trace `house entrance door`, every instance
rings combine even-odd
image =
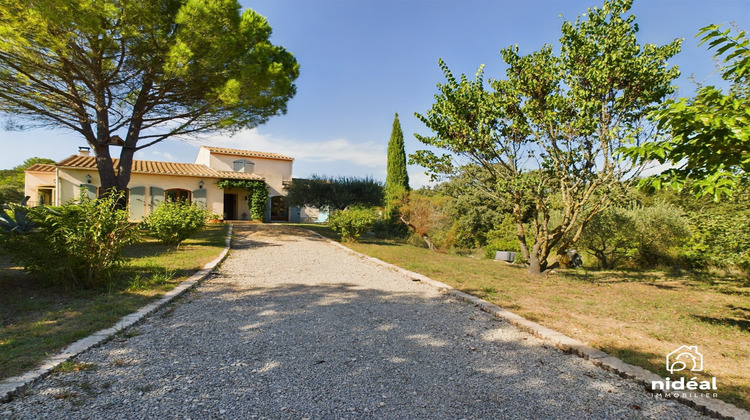
[[[224,216],[225,220],[237,220],[237,194],[224,194]]]
[[[284,205],[283,201],[283,197],[279,196],[270,198],[271,204],[270,221],[288,221],[288,209]]]

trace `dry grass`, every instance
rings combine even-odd
[[[48,356],[60,350],[69,344],[94,332],[112,326],[123,316],[131,313],[160,296],[217,256],[223,250],[227,227],[223,225],[213,225],[183,244],[179,250],[163,245],[145,235],[142,241],[125,249],[130,264],[120,277],[110,282],[104,289],[96,290],[67,291],[56,287],[48,287],[42,282],[24,273],[19,267],[15,267],[7,257],[0,255],[0,379],[16,375],[33,368]]]
[[[348,246],[357,251],[422,274],[494,303],[536,322],[564,333],[632,364],[644,367],[663,376],[668,375],[665,366],[665,356],[682,345],[697,345],[704,358],[704,371],[698,376],[702,378],[717,376],[719,398],[746,409],[750,408],[750,279],[720,274],[701,274],[682,272],[565,270],[539,277],[528,277],[525,269],[490,260],[430,252],[425,249],[388,241],[369,239]],[[337,235],[324,226],[305,226],[336,240]]]

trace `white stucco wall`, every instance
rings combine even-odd
[[[151,187],[157,187],[163,190],[176,189],[188,190],[192,192],[199,189],[200,181],[204,182],[203,188],[206,192],[207,209],[212,213],[222,215],[224,211],[224,193],[237,195],[235,218],[242,219],[243,214],[249,215],[249,209],[246,197],[248,191],[236,189],[222,190],[217,185],[219,180],[215,178],[204,178],[192,176],[181,176],[133,173],[128,188],[145,187],[145,196],[139,205],[143,205],[142,213],[147,216],[151,210]],[[40,186],[55,186],[54,205],[59,205],[79,197],[81,185],[90,185],[98,188],[101,184],[98,173],[95,169],[57,168],[57,175],[53,172],[26,172],[25,194],[31,197],[30,201],[35,205],[38,200],[38,190]],[[217,171],[234,171],[233,161],[243,158],[254,163],[254,173],[263,177],[269,189],[269,197],[284,195],[283,184],[292,179],[292,161],[275,159],[250,157],[222,154],[212,154],[208,148],[200,147],[195,163],[209,166]],[[87,184],[87,175],[91,177]],[[134,200],[130,200],[132,205]]]
[[[218,180],[211,178],[146,174],[132,174],[128,188],[145,187],[144,207],[143,212],[147,216],[151,210],[151,204],[150,187],[157,187],[163,190],[176,189],[187,190],[191,192],[200,189],[200,181],[204,182],[203,188],[206,192],[206,201],[208,210],[212,213],[223,214],[224,191],[217,186]],[[80,184],[86,184],[86,175],[91,175],[91,185],[98,187],[102,184],[97,172],[93,170],[81,170],[69,169],[59,169],[59,204],[80,197]],[[27,183],[27,188],[31,187]]]
[[[38,189],[41,187],[55,187],[55,172],[25,172],[25,180],[24,195],[30,197],[28,205],[37,205],[39,199],[38,194]],[[49,204],[57,204],[57,198],[53,196],[53,203],[46,203]],[[55,188],[55,196],[57,196],[57,191]]]
[[[283,185],[285,181],[291,181],[292,177],[292,173],[293,161],[264,158],[212,153],[206,147],[201,147],[197,156],[195,163],[200,164],[206,164],[212,168],[219,171],[234,171],[234,161],[242,159],[253,162],[254,166],[253,173],[263,176],[269,188],[269,197],[284,195]]]

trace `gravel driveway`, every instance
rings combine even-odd
[[[253,225],[236,228],[233,250],[216,275],[125,334],[76,358],[92,370],[53,374],[28,391],[26,395],[0,407],[0,418],[155,418],[382,419],[628,418],[680,419],[702,418],[697,412],[679,403],[656,399],[639,386],[565,353],[467,304],[449,298],[434,289],[344,251],[316,237],[287,226]]]

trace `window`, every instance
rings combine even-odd
[[[187,190],[181,189],[169,189],[165,191],[165,197],[166,201],[176,202],[181,201],[191,203],[191,192]]]
[[[43,206],[46,205],[53,205],[54,187],[48,187],[39,187],[37,191],[37,196],[38,200],[37,205]]]
[[[235,172],[241,172],[250,173],[254,172],[254,163],[248,160],[242,159],[240,160],[235,160],[233,163]]]

